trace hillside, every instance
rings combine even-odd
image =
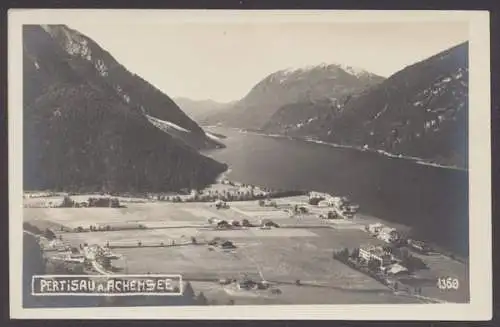
[[[129,107],[164,121],[168,121],[189,131],[190,137],[183,140],[189,145],[199,149],[211,148],[220,146],[205,135],[202,129],[179,108],[173,100],[139,76],[129,71],[114,59],[112,55],[103,49],[91,39],[80,33],[63,25],[44,25],[45,30],[63,51],[67,53],[68,63],[72,69],[89,80],[97,80],[101,83],[108,85]]]
[[[464,43],[403,69],[379,84],[361,93],[346,98],[339,103],[334,103],[326,99],[322,101],[297,103],[282,107],[270,120],[265,127],[266,132],[314,138],[327,142],[360,147],[420,158],[436,163],[461,167],[467,167],[467,123],[468,101],[468,43]],[[305,112],[313,112],[315,116],[304,115]]]
[[[181,188],[203,186],[213,181],[218,174],[225,170],[226,166],[201,155],[191,146],[152,124],[144,113],[136,107],[139,102],[127,101],[122,94],[118,93],[107,75],[97,70],[94,62],[87,58],[91,55],[85,51],[72,53],[55,34],[67,32],[65,27],[45,27],[25,25],[23,32],[23,58],[24,170],[24,189],[48,189],[70,191],[129,191],[134,192],[175,190]],[[193,130],[202,130],[174,105],[169,107],[155,107],[162,117],[177,126]],[[96,45],[86,37],[83,41],[94,52]],[[111,57],[103,56],[108,64]],[[136,94],[131,90],[130,100]],[[121,66],[115,70],[125,72]],[[117,76],[112,81],[122,81]],[[124,86],[129,80],[124,77]],[[165,101],[170,98],[162,94]],[[202,137],[209,139],[201,131]]]
[[[229,126],[256,130],[261,129],[278,110],[285,105],[299,102],[310,101],[327,98],[334,102],[343,98],[349,94],[359,92],[384,80],[384,78],[359,69],[335,64],[324,64],[305,68],[281,70],[268,76],[256,85],[252,89],[244,98],[225,110],[220,111],[209,117],[207,121],[212,124],[219,123]]]
[[[181,109],[184,112],[195,121],[200,124],[206,122],[208,117],[227,108],[234,103],[221,103],[211,100],[193,100],[188,98],[182,97],[172,99]]]

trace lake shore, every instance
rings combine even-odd
[[[335,148],[340,148],[372,153],[380,155],[385,157],[410,161],[420,165],[429,166],[438,168],[456,170],[466,172],[468,172],[468,168],[466,168],[450,165],[439,164],[423,158],[390,153],[386,151],[378,149],[366,148],[361,147],[327,142],[309,137],[297,137],[278,134],[272,134],[229,127],[223,127],[223,128],[239,132],[245,134],[252,134],[266,137],[286,139],[323,145]],[[222,128],[219,126],[203,126],[203,128],[211,129],[216,128]]]

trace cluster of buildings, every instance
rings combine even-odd
[[[226,239],[216,238],[213,239],[213,240],[208,243],[208,245],[222,249],[232,249],[236,248],[236,247],[233,242],[230,241]]]
[[[218,229],[229,229],[243,227],[260,227],[261,229],[265,229],[276,228],[281,227],[277,223],[269,219],[261,219],[258,226],[251,223],[246,219],[241,220],[243,221],[234,220],[226,221],[228,220],[223,220],[213,217],[208,219],[208,223],[215,226]]]
[[[317,192],[310,192],[309,195],[310,204],[312,199],[317,199],[317,207],[330,207],[332,208],[336,218],[352,219],[357,212],[358,206],[353,204],[345,197],[338,197],[329,195],[329,194]]]
[[[389,275],[399,275],[408,273],[408,269],[400,264],[396,258],[392,254],[382,247],[378,246],[371,246],[367,248],[359,248],[359,258],[361,258],[367,262],[374,261],[379,263],[380,270]]]
[[[369,233],[381,240],[387,243],[394,243],[400,240],[401,236],[395,228],[388,227],[380,223],[375,223],[367,226],[366,229]]]

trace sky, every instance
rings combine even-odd
[[[447,49],[468,39],[468,24],[461,22],[402,22],[342,23],[337,22],[251,23],[204,23],[194,22],[178,24],[121,24],[92,21],[94,22],[76,22],[68,25],[91,38],[108,51],[129,70],[141,76],[171,97],[186,97],[196,100],[211,99],[222,103],[240,99],[246,95],[256,83],[275,71],[324,63],[335,63],[353,66],[387,77],[403,68]]]

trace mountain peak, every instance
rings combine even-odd
[[[332,74],[345,73],[357,78],[376,77],[374,78],[381,77],[375,74],[369,72],[365,69],[349,65],[338,63],[333,63],[321,62],[323,63],[312,65],[308,65],[300,67],[289,67],[285,69],[276,72],[270,75],[270,79],[278,78],[280,83],[284,82],[289,78],[293,76],[298,76],[304,74],[309,74],[314,71],[321,72],[328,74]]]

